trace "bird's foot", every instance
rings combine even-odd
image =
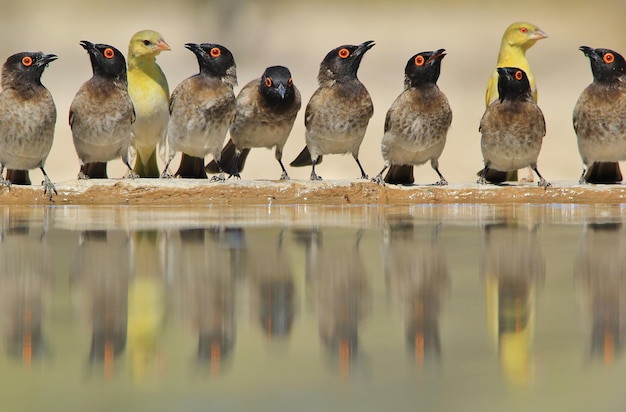
[[[57,190],[55,186],[50,179],[47,178],[41,183],[44,188],[44,194],[49,196],[49,200],[52,201],[53,199],[53,193],[58,196],[58,194]]]
[[[175,176],[168,172],[170,171],[164,169],[160,176],[161,179],[173,179]]]
[[[579,184],[584,185],[588,184],[588,183],[585,179],[584,177],[581,177],[578,182]]]
[[[127,174],[126,174],[124,178],[127,179],[133,179],[140,178],[140,175],[133,171],[134,170],[129,170]]]
[[[384,180],[382,174],[378,174],[378,175],[371,179],[371,181],[377,184],[385,186]]]
[[[280,178],[281,181],[290,180],[290,178],[287,173],[288,172],[282,172]]]
[[[235,179],[240,180],[241,178],[240,174],[237,172],[229,174],[229,175],[228,179],[232,179],[231,178]]]
[[[78,175],[78,180],[88,180],[91,178],[81,170]]]
[[[360,178],[360,179],[369,180],[369,178],[367,174],[362,174]]]
[[[481,176],[480,176],[476,183],[482,185],[484,185],[488,183],[485,177]]]
[[[6,179],[0,175],[0,186],[6,186],[10,192],[11,189],[11,186],[12,184],[10,180]]]
[[[546,187],[552,186],[551,183],[547,182],[544,178],[541,178],[538,182],[538,186],[540,186],[544,188],[544,190],[548,188]]]
[[[442,178],[441,179],[433,184],[436,186],[446,186],[448,185],[448,181],[446,179]]]
[[[321,176],[318,175],[314,172],[312,172],[310,176],[310,180],[315,181],[319,181],[323,180]]]
[[[210,182],[225,182],[226,179],[224,173],[220,173],[219,175],[211,177]]]

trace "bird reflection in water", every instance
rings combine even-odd
[[[78,246],[74,254],[70,279],[72,291],[76,296],[77,310],[84,318],[85,323],[89,324],[92,332],[91,345],[89,356],[90,365],[94,368],[102,368],[103,375],[107,378],[113,377],[115,360],[125,351],[127,342],[128,294],[130,277],[129,242],[125,232],[119,231],[89,230],[80,233]]]
[[[487,318],[489,334],[496,340],[501,366],[509,383],[515,386],[523,387],[532,382],[532,359],[535,325],[537,288],[544,283],[545,275],[545,261],[536,234],[536,229],[510,223],[487,224],[484,230],[484,244],[481,265],[481,271],[486,287]]]
[[[439,321],[444,297],[448,295],[450,288],[450,279],[444,251],[439,238],[440,225],[416,225],[411,217],[399,216],[390,216],[387,220],[387,225],[384,235],[384,246],[383,253],[385,278],[391,293],[404,316],[406,344],[410,354],[415,357],[415,361],[418,367],[423,367],[426,362],[439,360],[441,355],[441,347]]]
[[[0,304],[2,339],[7,353],[10,357],[21,360],[24,367],[31,367],[33,361],[41,361],[48,352],[43,327],[50,296],[52,292],[53,274],[51,267],[51,259],[43,235],[39,233],[30,233],[29,222],[15,219],[10,215],[7,227],[3,228],[0,238]]]
[[[315,229],[309,232],[298,231],[295,236],[306,245],[306,268],[307,294],[317,310],[320,340],[343,377],[352,373],[356,365],[356,361],[362,357],[359,339],[359,327],[367,316],[371,301],[371,293],[368,276],[359,248],[362,232],[345,229],[326,228],[322,231]]]
[[[168,273],[172,283],[175,310],[186,328],[198,336],[197,363],[202,371],[207,370],[213,376],[222,375],[226,361],[230,359],[235,343],[236,333],[235,310],[235,279],[231,264],[230,238],[234,232],[222,230],[218,228],[212,229],[192,228],[194,229],[182,229],[168,237]]]
[[[609,366],[615,362],[615,358],[623,349],[626,331],[626,316],[624,316],[626,306],[626,236],[621,223],[595,223],[587,225],[585,229],[574,271],[575,280],[584,302],[584,307],[591,315],[591,343],[590,354],[593,359],[600,359]]]

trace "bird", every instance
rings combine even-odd
[[[439,170],[438,160],[445,146],[447,132],[452,120],[452,112],[445,94],[441,92],[437,84],[441,68],[441,62],[445,55],[445,48],[434,51],[427,51],[416,54],[409,59],[405,68],[404,90],[395,100],[386,114],[384,133],[381,145],[384,167],[372,181],[379,183],[409,184],[413,183],[413,165],[419,165],[428,161],[441,179],[435,185],[444,185],[448,183]],[[389,171],[383,181],[383,174],[388,167]]]
[[[360,170],[362,179],[369,179],[358,158],[360,146],[364,137],[369,120],[372,116],[374,109],[370,94],[357,77],[357,72],[364,54],[375,45],[374,41],[367,41],[359,45],[344,45],[331,50],[321,62],[318,77],[319,88],[314,92],[307,105],[305,112],[305,136],[306,146],[290,165],[294,167],[312,165],[311,180],[323,180],[315,171],[315,167],[322,161],[323,154],[338,154],[351,153]]]
[[[251,148],[258,147],[275,148],[275,157],[282,169],[281,180],[290,180],[282,161],[282,152],[301,106],[301,96],[299,90],[294,84],[290,70],[283,66],[272,66],[266,68],[261,77],[251,81],[244,86],[239,93],[236,100],[236,115],[229,132],[231,138],[221,152],[221,162],[224,169],[230,171],[230,175],[239,178],[247,156]],[[217,163],[213,161],[207,165],[207,171],[211,173],[218,173]]]
[[[53,142],[57,111],[52,95],[49,91],[41,82],[41,77],[48,64],[57,59],[57,55],[40,52],[21,52],[9,56],[2,67],[1,81],[2,89],[0,96],[0,161],[0,185],[4,185],[10,188],[11,182],[1,176],[5,168],[20,171],[39,168],[43,174],[44,178],[43,184],[45,194],[52,200],[53,194],[58,194],[54,185],[43,168]]]
[[[139,177],[133,172],[128,158],[128,154],[131,137],[131,126],[135,118],[134,108],[128,92],[126,62],[122,53],[114,47],[107,44],[95,44],[85,40],[79,43],[88,53],[94,75],[80,87],[70,106],[69,119],[75,148],[81,164],[79,179],[98,178],[106,178],[106,162],[120,157],[129,169],[129,177]],[[99,165],[104,165],[100,173],[92,173]]]
[[[578,148],[584,165],[580,183],[618,183],[623,179],[617,161],[626,160],[626,63],[623,56],[617,52],[609,49],[582,46],[578,48],[589,58],[594,81],[581,92],[573,111],[573,126],[577,136]]]
[[[488,106],[480,122],[479,132],[481,133],[481,148],[484,161],[484,167],[477,182],[483,184],[487,183],[486,174],[489,169],[506,172],[530,166],[539,178],[538,185],[546,188],[551,185],[542,177],[537,168],[537,160],[546,130],[544,117],[542,111],[533,99],[529,81],[524,71],[515,67],[497,68],[499,74],[498,87],[498,100]]]
[[[140,177],[149,178],[158,178],[160,175],[157,163],[157,146],[164,146],[169,117],[169,89],[167,80],[161,68],[156,62],[156,57],[163,51],[171,51],[170,47],[165,41],[160,33],[150,30],[142,30],[133,35],[129,43],[128,54],[128,90],[136,112],[136,120],[132,127],[132,146],[136,152],[136,158],[134,170]]]
[[[170,119],[167,135],[170,152],[162,177],[170,177],[168,170],[175,153],[179,151],[184,155],[176,175],[185,178],[207,178],[205,170],[204,157],[211,153],[218,165],[219,176],[211,179],[224,181],[225,177],[220,162],[220,156],[225,137],[236,113],[236,101],[233,89],[237,84],[235,60],[231,52],[224,46],[210,43],[188,43],[184,46],[196,55],[199,66],[199,73],[182,81],[172,93],[170,101]]]
[[[486,107],[498,99],[498,75],[497,68],[502,67],[517,67],[525,72],[529,80],[532,92],[533,99],[537,102],[537,90],[534,76],[525,54],[528,49],[534,45],[537,41],[548,37],[546,33],[533,24],[528,22],[515,22],[508,26],[503,35],[502,38],[496,66],[490,76],[486,92]],[[509,180],[517,180],[517,171],[506,173],[489,170],[486,177],[489,182],[496,183],[500,183]],[[530,179],[532,182],[532,174]]]

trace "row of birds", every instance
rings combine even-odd
[[[155,60],[159,53],[171,49],[159,33],[145,29],[135,34],[129,43],[128,66],[122,53],[113,46],[80,41],[90,58],[94,76],[80,87],[70,106],[69,121],[80,166],[79,179],[107,178],[106,163],[119,157],[128,166],[128,177],[161,177],[206,178],[208,173],[219,174],[211,180],[225,180],[225,172],[238,179],[251,147],[275,148],[275,157],[282,169],[281,180],[290,179],[282,159],[282,151],[301,106],[301,96],[287,67],[269,66],[261,77],[246,84],[236,97],[233,90],[237,83],[235,60],[231,52],[221,44],[184,44],[197,58],[200,72],[182,81],[170,95],[166,78]],[[537,161],[545,131],[545,120],[538,105],[534,78],[525,56],[526,50],[547,35],[532,23],[512,23],[503,35],[497,66],[487,88],[485,112],[480,123],[481,145],[485,168],[478,172],[478,183],[514,181],[517,169],[529,167],[538,175],[540,187],[550,186],[537,170]],[[405,88],[387,111],[381,147],[385,166],[372,180],[378,183],[413,184],[413,167],[429,162],[440,178],[435,185],[446,185],[447,181],[439,170],[438,160],[443,151],[452,114],[447,98],[437,85],[445,49],[418,53],[409,59],[405,68]],[[28,170],[40,168],[44,176],[44,190],[51,198],[56,189],[43,168],[52,145],[57,110],[51,95],[41,82],[42,71],[58,56],[39,52],[23,52],[9,56],[2,68],[2,92],[0,96],[0,185],[29,184]],[[351,153],[364,180],[368,178],[359,160],[359,149],[373,111],[372,99],[356,75],[365,53],[374,46],[373,40],[357,45],[344,45],[331,50],[321,62],[318,77],[319,87],[310,98],[305,111],[305,148],[290,165],[296,167],[312,165],[311,180],[321,180],[316,170],[324,155]],[[622,180],[618,162],[626,159],[626,61],[615,51],[582,46],[580,50],[590,59],[593,81],[581,94],[572,114],[584,168],[581,182],[614,183]],[[165,169],[160,173],[157,164],[157,147],[167,148]],[[173,176],[168,167],[177,151],[182,153],[180,166]],[[205,166],[205,157],[210,154],[214,159]],[[231,139],[223,145],[228,132]]]

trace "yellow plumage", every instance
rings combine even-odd
[[[157,145],[164,145],[169,115],[169,90],[167,80],[162,70],[156,62],[156,58],[161,52],[171,50],[159,32],[144,30],[135,34],[130,40],[128,55],[128,89],[135,108],[136,118],[133,128],[133,145],[137,155],[134,170],[141,177],[159,177],[160,175],[157,164]]]

